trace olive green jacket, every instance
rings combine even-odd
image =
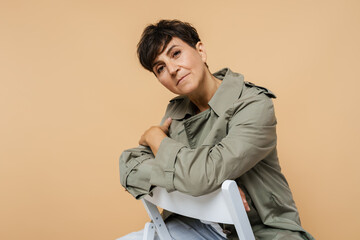
[[[275,228],[301,232],[310,239],[312,239],[301,226],[297,209],[287,182],[281,171],[277,155],[276,144],[277,140],[276,131],[276,120],[272,100],[275,96],[269,90],[244,81],[243,76],[225,68],[213,74],[223,81],[209,103],[210,108],[196,115],[196,108],[186,96],[181,96],[171,99],[162,122],[169,117],[173,119],[169,131],[169,136],[162,141],[155,158],[149,148],[141,146],[124,151],[120,158],[120,175],[121,183],[136,199],[149,193],[154,186],[160,186],[165,188],[169,191],[177,190],[195,196],[206,194],[220,187],[223,181],[227,179],[234,179],[244,191],[250,206],[251,210],[248,214],[252,226],[260,225]]]

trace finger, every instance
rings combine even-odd
[[[172,121],[172,120],[170,117],[166,119],[162,126],[166,128],[167,130],[169,128]]]
[[[140,138],[138,143],[140,144],[138,145],[147,146],[148,146],[147,141],[146,143],[144,133]]]
[[[248,212],[250,211],[250,208],[248,203],[246,199],[246,197],[244,193],[241,189],[242,188],[238,187],[242,200],[245,210]]]
[[[251,211],[250,210],[250,208],[247,201],[245,201],[247,200],[243,201],[244,207],[247,212]]]

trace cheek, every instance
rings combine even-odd
[[[189,69],[189,67],[193,67],[196,66],[196,60],[193,56],[189,56],[189,57],[183,59],[182,64],[188,67]]]
[[[204,62],[202,60],[200,55],[194,55],[196,56],[191,56],[191,57],[187,59],[186,65],[190,68],[192,68],[194,70],[199,71],[203,66]]]

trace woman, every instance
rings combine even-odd
[[[190,24],[175,20],[162,20],[146,28],[138,45],[138,57],[143,67],[153,73],[163,86],[179,96],[171,100],[160,126],[151,126],[140,138],[139,147],[124,151],[120,158],[120,176],[122,185],[137,199],[148,193],[155,186],[161,186],[169,191],[176,190],[196,196],[208,193],[220,187],[225,179],[234,179],[243,193],[243,197],[247,202],[248,216],[256,238],[261,239],[314,239],[301,226],[299,216],[288,185],[280,169],[276,148],[276,120],[271,98],[275,97],[269,90],[244,81],[243,76],[225,68],[211,75],[208,67],[206,50],[195,29]],[[174,239],[237,239],[236,232],[232,226],[225,226],[214,223],[207,224],[197,220],[176,215],[172,215],[165,220],[170,233]],[[122,239],[142,239],[142,231],[126,235]]]

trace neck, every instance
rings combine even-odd
[[[192,102],[196,105],[199,110],[199,112],[203,112],[209,108],[208,104],[211,99],[220,85],[222,81],[216,78],[208,71],[207,70],[206,75],[202,82],[201,80],[201,85],[199,86],[197,91],[192,93],[188,95],[189,100]]]

